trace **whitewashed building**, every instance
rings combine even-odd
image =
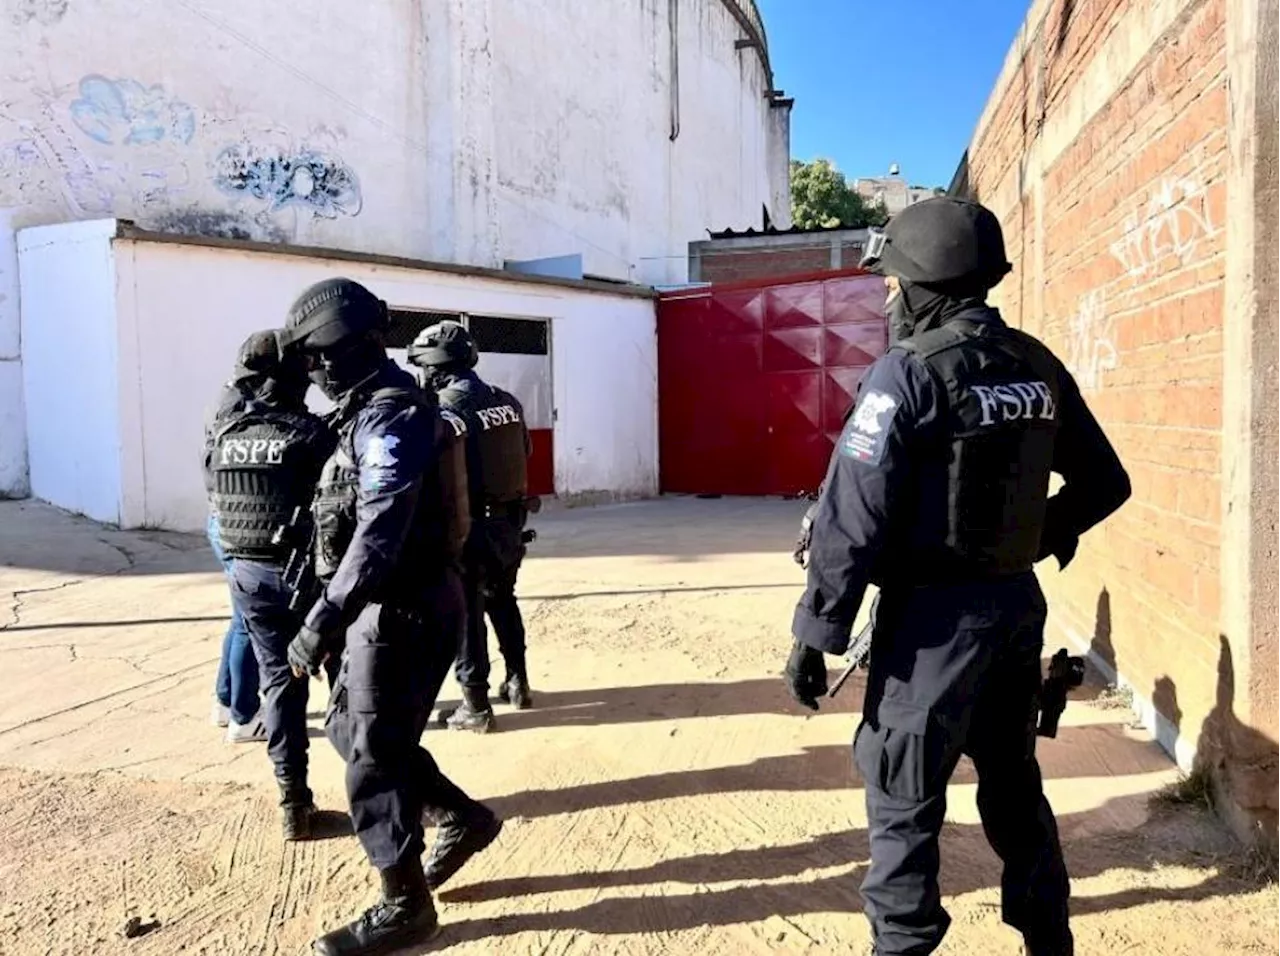
[[[280,321],[289,301],[309,281],[339,273],[363,280],[412,320],[443,313],[541,322],[531,356],[485,355],[484,370],[519,394],[549,437],[555,491],[644,494],[657,488],[655,329],[649,286],[687,280],[687,243],[727,224],[789,223],[789,102],[773,86],[764,31],[752,0],[434,0],[430,3],[218,0],[21,0],[0,12],[0,371],[0,494],[36,496],[119,523],[194,528],[202,502],[194,451],[200,420],[245,333]],[[106,366],[66,388],[71,360]],[[512,270],[553,273],[555,281],[512,275]]]

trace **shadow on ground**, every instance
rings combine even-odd
[[[438,946],[534,931],[578,931],[602,935],[620,935],[738,924],[822,912],[860,912],[857,884],[870,854],[865,831],[852,830],[798,843],[691,856],[637,868],[506,878],[443,891],[444,902],[474,902],[530,895],[604,888],[639,887],[671,882],[701,885],[701,890],[692,894],[609,898],[578,909],[459,921],[448,924]],[[1084,879],[1118,868],[1152,871],[1175,865],[1204,871],[1206,878],[1191,886],[1136,888],[1099,896],[1077,897],[1072,902],[1073,916],[1119,910],[1163,901],[1186,902],[1252,892],[1261,885],[1231,865],[1237,846],[1213,816],[1190,810],[1154,812],[1141,827],[1120,835],[1108,823],[1114,816],[1129,817],[1146,806],[1148,795],[1117,797],[1095,810],[1060,817],[1065,856],[1073,878]],[[1000,866],[978,825],[946,824],[941,840],[943,896],[950,897],[1000,885]],[[778,879],[842,865],[843,871],[804,883],[707,888],[706,884]]]

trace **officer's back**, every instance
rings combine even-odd
[[[508,392],[483,380],[473,369],[458,370],[437,394],[442,409],[462,418],[465,423],[468,452],[468,467],[473,508],[518,502],[524,499],[527,487],[528,432],[521,403]]]
[[[885,275],[892,345],[866,373],[832,458],[810,528],[808,585],[792,620],[794,643],[785,671],[793,697],[813,710],[827,686],[822,652],[843,653],[867,585],[880,586],[862,721],[855,736],[854,755],[865,789],[872,860],[861,889],[878,956],[932,953],[950,924],[937,888],[938,836],[944,818],[946,785],[962,754],[972,757],[978,776],[978,806],[989,841],[1005,863],[1003,918],[1022,932],[1031,956],[1071,956],[1067,874],[1034,753],[1046,606],[1032,566],[1051,554],[1065,567],[1080,535],[1120,506],[1130,493],[1128,477],[1064,365],[1037,339],[1008,327],[986,302],[987,293],[1009,270],[998,220],[978,204],[937,198],[908,208],[869,241],[865,265]],[[1059,472],[1065,485],[1050,497],[1050,473]]]

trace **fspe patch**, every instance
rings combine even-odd
[[[882,458],[887,437],[889,424],[898,405],[897,400],[883,392],[871,390],[861,397],[841,437],[839,449],[841,455],[872,464],[878,464]]]

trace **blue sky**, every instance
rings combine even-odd
[[[809,160],[822,155],[832,159],[847,177],[883,175],[895,161],[911,184],[945,187],[949,183],[1030,4],[1024,0],[757,0],[766,30],[775,84],[797,100],[792,113],[791,143],[793,158]]]

